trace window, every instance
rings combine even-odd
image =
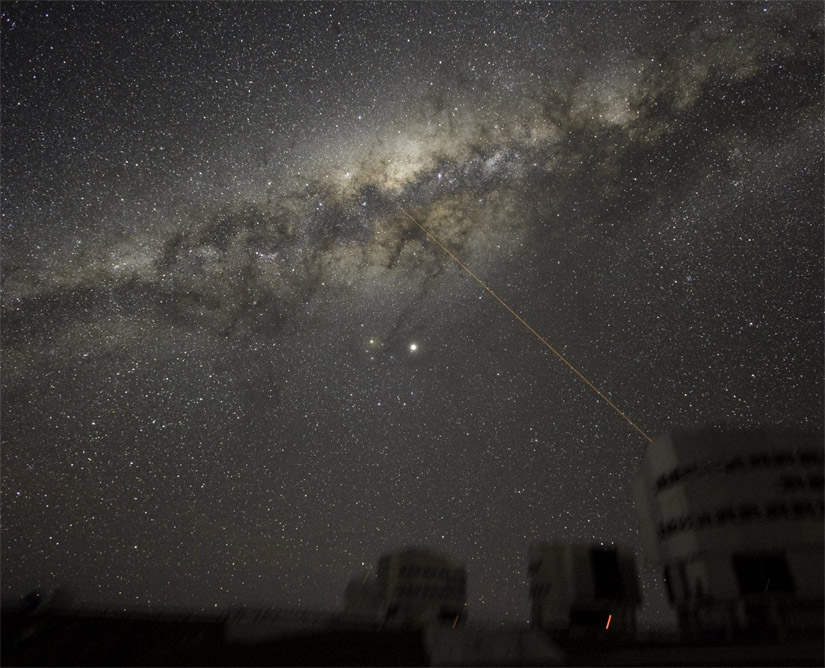
[[[664,570],[663,579],[666,587],[666,591],[669,603],[673,606],[675,598],[673,587],[671,580],[671,571],[669,566],[666,566]]]
[[[784,466],[794,464],[795,460],[792,452],[786,451],[777,451],[773,453],[774,464],[777,466]]]
[[[727,461],[724,466],[725,473],[729,474],[744,468],[745,467],[745,463],[741,456],[737,456]]]
[[[794,502],[791,507],[795,517],[806,517],[815,515],[815,509],[812,503],[808,500],[802,499]]]
[[[749,461],[751,467],[758,468],[763,466],[770,467],[772,463],[772,458],[770,454],[766,453],[758,453],[750,456]]]
[[[774,519],[780,517],[786,517],[788,514],[788,507],[783,503],[774,503],[766,506],[766,514],[769,519]]]
[[[709,526],[713,523],[713,519],[712,515],[708,512],[704,511],[697,516],[696,524],[697,528],[703,528]]]
[[[822,466],[823,462],[823,454],[814,450],[809,450],[805,449],[797,452],[798,461],[804,465],[813,465]]]
[[[595,595],[596,599],[607,599],[616,600],[621,598],[622,591],[618,555],[615,550],[603,549],[592,549],[591,554],[591,563],[593,572]]]
[[[785,475],[782,479],[782,486],[784,491],[791,491],[802,490],[806,487],[804,478],[799,475]]]
[[[743,595],[752,594],[775,593],[793,593],[795,589],[791,575],[784,554],[778,553],[764,553],[762,554],[739,554],[733,556],[733,564],[740,590]]]
[[[740,506],[738,509],[738,517],[740,522],[746,522],[760,517],[761,513],[759,507],[754,505],[749,505],[745,506]]]

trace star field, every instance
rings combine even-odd
[[[639,555],[648,622],[668,615],[658,573],[644,563],[629,483],[646,443],[401,213],[410,212],[649,434],[697,424],[822,426],[823,374],[823,19],[821,3],[358,3],[6,3],[2,6],[2,595],[67,586],[79,601],[94,605],[221,608],[236,604],[337,609],[348,577],[375,566],[380,553],[408,544],[429,544],[467,563],[469,616],[517,622],[528,619],[527,548],[533,539],[582,540],[628,545]]]

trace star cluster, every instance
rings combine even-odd
[[[672,427],[699,424],[820,426],[822,401],[823,16],[820,3],[218,3],[127,3],[5,3],[2,9],[2,511],[3,595],[66,585],[83,601],[104,605],[221,608],[231,605],[336,608],[348,577],[373,566],[381,552],[408,544],[429,544],[467,562],[470,615],[515,621],[528,618],[526,547],[536,539],[581,540],[628,545],[639,553],[650,621],[667,611],[656,572],[643,561],[629,483],[646,443],[405,216],[408,211],[652,436]]]

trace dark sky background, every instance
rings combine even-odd
[[[823,12],[821,3],[153,3],[2,3],[2,593],[6,597],[65,584],[80,601],[126,607],[263,605],[337,609],[348,578],[376,565],[380,553],[409,544],[427,544],[467,562],[470,616],[515,621],[528,619],[527,548],[536,539],[597,541],[625,546],[639,553],[648,621],[668,618],[658,573],[644,564],[629,482],[647,443],[402,214],[404,206],[650,435],[697,424],[821,426],[823,399]]]

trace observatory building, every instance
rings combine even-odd
[[[702,429],[667,433],[648,445],[633,485],[645,550],[663,570],[668,597],[679,617],[681,629],[685,635],[756,633],[782,637],[799,632],[823,632],[823,434],[797,431]]]
[[[465,615],[466,595],[466,570],[463,564],[451,560],[448,556],[425,547],[408,547],[399,551],[383,555],[378,561],[377,582],[382,602],[383,616],[386,621],[413,625],[424,624],[434,621],[441,621],[455,626],[462,622]]]
[[[537,542],[530,545],[528,571],[530,576],[531,624],[534,629],[543,629],[555,634],[590,637],[633,635],[635,631],[636,609],[641,601],[640,590],[634,555],[616,548],[587,544]]]

